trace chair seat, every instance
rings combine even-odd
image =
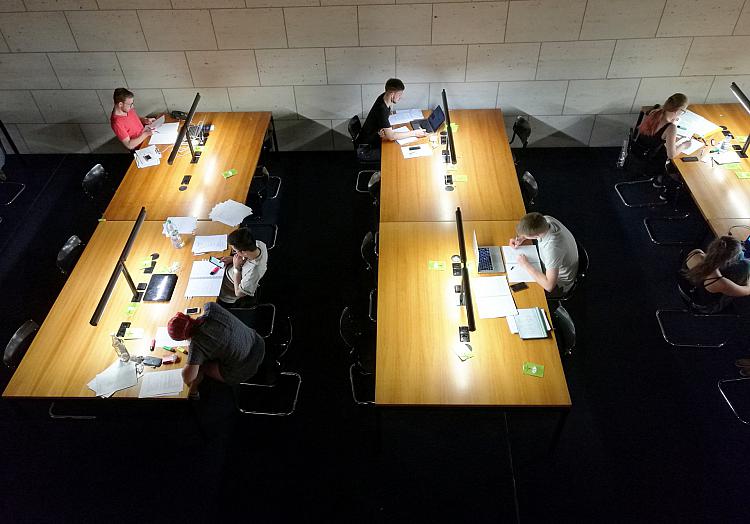
[[[272,304],[260,304],[250,308],[231,308],[228,310],[246,325],[256,330],[263,338],[267,338],[273,333],[276,313],[276,307]]]
[[[253,383],[254,378],[246,382],[233,387],[234,398],[236,407],[241,413],[270,416],[287,416],[294,413],[298,401],[302,380],[301,376],[294,372],[279,372],[273,384]]]
[[[657,321],[665,341],[675,347],[706,348],[722,348],[731,340],[736,333],[739,315],[729,314],[700,314],[678,309],[661,309],[656,311]]]

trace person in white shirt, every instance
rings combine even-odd
[[[221,258],[226,267],[225,275],[219,297],[220,301],[229,305],[233,304],[243,297],[255,297],[259,282],[267,270],[268,252],[266,245],[262,241],[256,240],[250,229],[245,227],[241,227],[228,235],[228,243],[233,255]]]
[[[525,215],[516,226],[517,236],[508,242],[511,247],[516,248],[521,245],[529,244],[536,240],[544,272],[540,272],[530,263],[525,255],[519,255],[518,259],[519,263],[550,296],[558,296],[568,291],[572,286],[576,278],[578,267],[578,251],[575,239],[569,230],[555,218],[534,212]]]

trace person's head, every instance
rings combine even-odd
[[[255,252],[257,248],[256,240],[250,229],[245,227],[241,227],[228,235],[228,243],[231,249],[232,249],[242,256],[247,257],[251,256],[251,254]]]
[[[673,123],[686,111],[688,104],[687,96],[681,93],[674,93],[660,106],[650,112],[643,120],[639,128],[639,133],[650,136],[653,135],[663,126],[663,121]]]
[[[191,338],[195,327],[199,325],[199,321],[181,312],[177,312],[168,322],[167,327],[168,334],[173,340],[180,341]]]
[[[687,271],[686,276],[692,281],[697,283],[704,280],[715,271],[723,269],[739,258],[742,253],[742,245],[738,239],[728,236],[721,236],[710,243],[706,251],[703,261]]]
[[[385,84],[385,95],[386,101],[394,104],[399,101],[405,89],[403,82],[399,79],[395,78],[389,78]]]
[[[113,95],[113,100],[115,108],[122,112],[127,113],[133,108],[134,104],[134,94],[126,88],[115,88]]]
[[[549,230],[549,224],[544,216],[540,213],[536,212],[532,212],[523,216],[515,228],[518,235],[528,238],[539,238]]]

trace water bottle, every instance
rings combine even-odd
[[[123,362],[127,362],[130,360],[130,356],[121,338],[117,337],[116,335],[112,335],[112,345],[119,358]]]
[[[171,241],[174,248],[179,249],[184,247],[184,242],[180,235],[178,230],[173,225],[170,220],[166,220],[166,229]]]
[[[623,168],[627,154],[628,143],[628,139],[627,138],[623,140],[623,144],[621,148],[621,151],[616,164],[618,168]]]
[[[729,136],[725,136],[722,142],[721,147],[722,151],[727,151],[731,149],[730,139]]]

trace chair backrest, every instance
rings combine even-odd
[[[368,183],[368,191],[372,198],[374,204],[378,204],[379,200],[381,185],[381,171],[375,171],[371,177]]]
[[[276,308],[273,304],[265,303],[246,308],[234,307],[227,309],[242,322],[249,327],[253,328],[259,335],[265,339],[273,334],[274,330],[276,312]]]
[[[588,273],[589,267],[590,262],[588,254],[584,246],[578,241],[576,241],[577,246],[578,250],[578,268],[576,278],[576,284],[579,285],[586,277]]]
[[[346,306],[342,311],[339,323],[339,329],[342,340],[351,351],[365,335],[362,319],[357,317],[353,306]]]
[[[64,244],[58,253],[56,261],[56,264],[59,270],[64,274],[69,274],[75,266],[84,248],[84,244],[77,235],[72,235]]]
[[[519,178],[519,182],[521,189],[522,197],[527,208],[535,203],[534,201],[538,194],[539,190],[537,180],[526,170]]]
[[[20,363],[34,338],[39,328],[38,324],[32,320],[28,320],[19,327],[6,346],[3,356],[4,364],[11,369],[15,369]]]
[[[91,199],[95,199],[101,195],[108,183],[108,174],[101,164],[97,164],[93,167],[92,167],[84,177],[82,183],[84,193]]]
[[[561,305],[552,312],[553,321],[556,331],[558,346],[561,354],[566,355],[571,355],[575,349],[576,343],[576,329],[572,318],[567,310]]]
[[[362,126],[360,119],[358,115],[354,115],[348,122],[348,131],[350,135],[352,141],[355,142],[360,132],[361,132]]]
[[[361,256],[366,265],[366,269],[369,271],[375,269],[377,261],[377,257],[375,251],[375,235],[370,231],[368,231],[363,238],[361,245]]]
[[[517,135],[521,141],[523,147],[526,148],[528,144],[528,140],[530,136],[531,132],[531,128],[529,120],[522,116],[518,116],[512,127],[513,131],[512,139],[509,142],[511,145]]]

